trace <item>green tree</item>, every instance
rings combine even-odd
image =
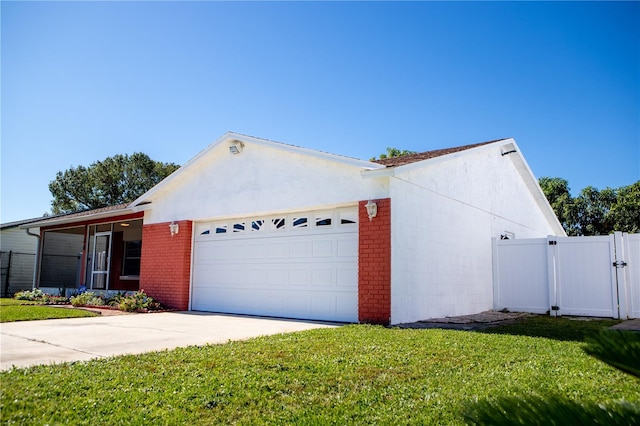
[[[636,233],[640,232],[640,180],[629,186],[622,187],[617,190],[617,195],[616,200],[607,213],[607,221],[613,229],[631,233]]]
[[[567,180],[557,177],[543,177],[539,179],[539,184],[565,231],[569,235],[573,234],[572,224],[573,208],[573,200],[570,193],[570,189]]]
[[[617,191],[611,188],[606,188],[600,191],[592,186],[588,186],[581,191],[578,197],[574,198],[574,206],[572,210],[572,216],[573,224],[578,230],[577,235],[591,236],[594,235],[605,235],[618,230],[613,228],[612,224],[609,219],[609,212],[616,201]]]
[[[88,167],[80,166],[72,167],[65,171],[58,172],[55,179],[49,183],[49,189],[53,197],[52,203],[52,210],[53,214],[68,213],[99,208],[131,202],[179,168],[177,164],[157,162],[151,159],[145,153],[135,153],[131,155],[117,155],[95,162]]]
[[[568,235],[573,236],[605,235],[617,231],[633,233],[640,232],[640,181],[633,184],[615,189],[607,188],[600,190],[591,186],[582,189],[577,197],[572,197],[566,180],[560,178],[541,177],[539,181],[540,186],[562,225]]]
[[[402,150],[392,147],[387,147],[387,153],[380,154],[379,158],[374,157],[370,159],[373,161],[377,159],[382,159],[391,158],[418,153],[415,151],[406,150]]]

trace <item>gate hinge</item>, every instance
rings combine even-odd
[[[556,305],[552,306],[551,305],[551,309],[552,311],[556,311],[560,310],[560,307]]]
[[[557,245],[557,241],[549,241],[548,243],[550,246],[553,245]]]
[[[618,268],[622,268],[628,265],[627,264],[627,263],[623,261],[615,261],[617,262],[613,262],[612,266]]]

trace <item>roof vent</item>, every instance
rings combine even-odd
[[[244,145],[242,142],[235,140],[230,143],[229,148],[230,153],[234,155],[237,155],[241,154]]]
[[[501,155],[503,156],[517,152],[513,143],[508,143],[510,144],[506,144],[501,147]]]

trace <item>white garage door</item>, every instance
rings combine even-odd
[[[310,319],[356,322],[358,318],[357,275],[358,236],[357,208],[326,211],[318,211],[295,214],[248,218],[197,224],[195,228],[194,260],[192,282],[191,304],[192,310]]]

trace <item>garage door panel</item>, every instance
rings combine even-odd
[[[316,293],[311,300],[311,313],[318,315],[327,312],[335,312],[335,297],[332,297],[324,293]]]
[[[334,257],[335,253],[334,249],[335,241],[333,240],[322,240],[318,241],[313,241],[313,258],[322,257]]]
[[[260,219],[268,225],[257,230],[222,234],[198,234],[194,246],[194,262],[192,290],[192,309],[207,311],[353,322],[357,321],[357,226],[340,226],[341,222],[336,219],[339,213],[330,211],[322,213],[307,213],[295,215],[301,217],[333,217],[333,221],[323,220],[315,227],[316,220],[309,221],[305,227],[278,228],[273,216]],[[198,229],[234,228],[237,223],[252,223],[253,219],[237,219],[221,223],[197,224]],[[283,223],[294,224],[291,214]]]
[[[357,239],[351,238],[337,238],[337,251],[336,255],[340,258],[357,258],[358,252],[358,243]]]
[[[264,283],[264,270],[262,269],[251,269],[247,271],[247,283],[253,285],[260,285]]]
[[[357,313],[358,307],[358,299],[357,294],[350,293],[336,300],[336,315],[338,316],[347,317],[353,315],[353,311]]]
[[[287,282],[288,275],[289,275],[286,269],[268,269],[264,271],[267,278],[266,283],[273,288],[276,288],[277,286]]]
[[[266,246],[263,241],[259,241],[254,243],[250,243],[245,246],[246,251],[245,256],[239,257],[242,259],[264,259],[266,252]]]
[[[347,265],[336,268],[336,287],[351,287],[354,282],[357,282],[357,271],[352,268],[345,266]]]
[[[306,269],[290,269],[289,272],[289,277],[288,284],[294,287],[304,286],[308,286],[311,284],[309,271]]]
[[[194,300],[192,308],[197,310],[240,314],[295,317],[324,320],[343,321],[349,322],[355,321],[354,314],[357,310],[357,295],[349,293],[340,297],[336,294],[328,294],[324,292],[305,292],[291,291],[282,293],[275,298],[270,290],[263,290],[249,291],[245,289],[208,289],[208,291],[202,291],[194,292],[194,296],[198,296],[198,301]]]
[[[277,258],[284,259],[288,258],[289,250],[289,246],[287,242],[269,241],[268,240],[267,245],[268,245],[267,256],[270,260],[271,259]]]
[[[310,284],[315,287],[331,287],[335,286],[334,272],[334,268],[324,268],[322,269],[313,269],[311,275],[312,279]]]
[[[266,291],[264,296],[265,312],[271,312],[273,316],[277,312],[287,312],[287,304],[288,302],[286,298],[274,297]]]
[[[305,241],[296,239],[289,242],[289,254],[290,258],[307,258],[311,256],[311,251],[312,241]]]

